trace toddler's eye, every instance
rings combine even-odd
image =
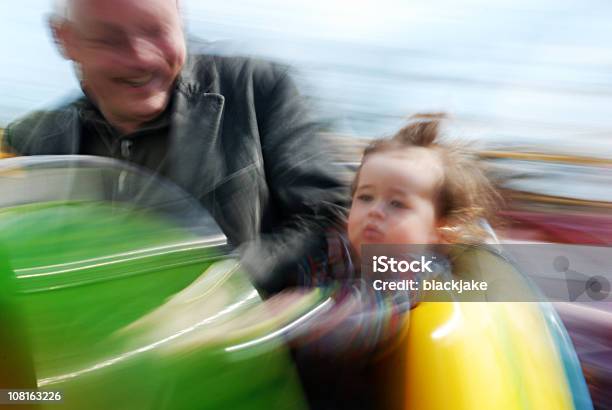
[[[395,208],[401,209],[405,209],[408,208],[402,201],[394,200],[393,199],[390,203],[391,206]]]
[[[366,194],[361,194],[357,196],[357,199],[361,201],[368,202],[372,200],[373,199],[372,195]]]

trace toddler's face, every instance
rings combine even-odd
[[[368,156],[361,169],[348,220],[348,234],[351,244],[357,253],[361,253],[361,245],[368,244],[432,244],[438,241],[436,230],[436,216],[434,200],[438,189],[438,185],[443,176],[443,168],[437,153],[431,149],[416,147],[400,150],[375,153]]]

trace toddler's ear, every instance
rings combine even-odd
[[[437,225],[432,234],[432,239],[435,239],[430,243],[445,244],[451,244],[456,243],[459,235],[459,229],[448,221],[446,220],[441,220]]]

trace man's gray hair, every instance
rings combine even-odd
[[[60,21],[69,20],[71,16],[71,7],[74,0],[53,0],[53,9],[52,18]],[[176,0],[177,8],[180,1]],[[180,8],[182,12],[182,10],[184,9]]]
[[[68,20],[70,15],[70,11],[69,9],[73,0],[53,0],[53,13],[52,18],[59,20]]]

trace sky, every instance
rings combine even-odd
[[[607,0],[318,0],[234,0],[230,2],[182,0],[188,33],[221,43],[225,53],[254,54],[290,63],[298,70],[297,78],[305,93],[315,98],[320,112],[332,121],[338,132],[360,136],[373,136],[388,133],[402,123],[409,114],[422,111],[446,111],[461,124],[461,129],[477,136],[513,141],[523,138],[574,143],[576,139],[588,139],[590,151],[612,152],[609,136],[612,131],[612,23],[612,3]],[[44,107],[78,89],[70,63],[62,59],[54,47],[44,21],[50,10],[50,0],[0,1],[0,30],[2,61],[0,68],[0,127],[33,109]]]

